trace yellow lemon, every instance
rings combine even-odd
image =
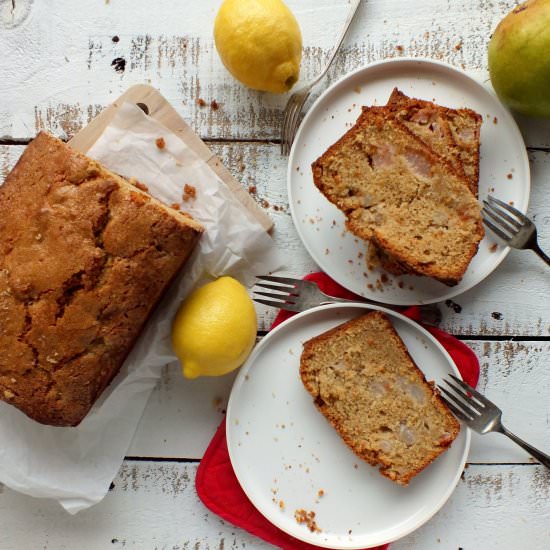
[[[225,374],[241,366],[249,355],[255,342],[257,325],[255,308],[244,286],[232,277],[224,276],[193,291],[182,303],[175,317],[172,327],[172,345],[175,353],[182,363],[183,373],[186,378],[196,378],[200,376],[217,376]]]
[[[216,17],[214,29],[215,44],[222,61],[231,74],[245,85],[253,89],[278,93],[285,93],[298,81],[302,51],[302,40],[299,25],[288,7],[280,0],[224,0]]]

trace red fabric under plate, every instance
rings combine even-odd
[[[206,452],[199,466],[196,478],[196,491],[203,503],[213,512],[229,522],[270,543],[284,550],[312,550],[320,547],[299,541],[277,528],[261,515],[246,496],[241,488],[232,468],[227,448],[225,420],[219,427]],[[454,361],[466,382],[473,386],[477,385],[479,374],[479,364],[476,356],[467,346],[448,334],[434,327],[424,326],[442,345]],[[351,298],[357,297],[339,285],[323,273],[314,273],[304,277],[317,283],[321,290],[330,295]],[[403,308],[402,313],[412,319],[419,321],[419,311],[417,307]],[[273,328],[294,314],[281,310],[273,324]],[[382,545],[373,550],[387,550],[390,545]]]

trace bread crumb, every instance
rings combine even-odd
[[[318,494],[317,492],[318,497],[323,497],[325,495],[325,491],[323,489],[319,489]]]
[[[184,187],[184,191],[182,196],[183,202],[187,202],[192,199],[196,199],[196,188],[193,186],[189,184],[185,184]]]
[[[196,104],[201,108],[205,107],[206,105],[205,99],[199,98],[196,100]]]
[[[510,180],[513,179],[513,175],[512,173],[508,173],[506,177]]]
[[[279,503],[279,508],[282,510],[286,509],[285,508],[285,504],[283,500],[280,500]]]
[[[495,125],[498,124],[498,118],[496,116],[493,118],[493,122]]]
[[[15,395],[12,391],[8,390],[4,390],[4,396],[5,398],[10,399],[14,397]]]
[[[395,49],[400,53],[403,53],[404,49],[405,48],[401,45],[396,45]]]
[[[248,189],[249,194],[256,194],[257,190],[257,187],[254,185],[250,185]]]
[[[217,111],[219,109],[219,105],[216,100],[212,100],[210,104],[210,106],[213,111]]]
[[[462,40],[458,42],[454,47],[454,48],[456,51],[460,51],[462,48],[463,43]]]
[[[498,245],[496,243],[492,244],[489,248],[489,251],[492,253],[496,252],[497,248],[498,250]]]
[[[172,203],[171,206],[174,210],[178,210],[179,212],[180,208],[180,205],[177,203]]]
[[[130,184],[144,192],[149,192],[149,190],[147,186],[135,178],[133,177],[132,177],[128,180]]]
[[[165,141],[163,137],[158,137],[155,142],[158,149],[164,149],[166,145]]]
[[[311,511],[307,511],[303,509],[297,509],[294,514],[297,523],[301,525],[305,524],[309,530],[313,533],[320,533],[321,531],[317,525],[315,521],[315,512]]]

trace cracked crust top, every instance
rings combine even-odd
[[[202,231],[202,226],[185,215],[169,208],[48,134],[40,133],[27,149],[0,189],[0,373],[0,398],[16,406],[31,418],[48,425],[71,426],[79,424],[105,388],[117,373],[149,315],[165,289],[187,259]]]

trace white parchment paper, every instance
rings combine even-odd
[[[228,274],[250,285],[255,275],[275,270],[281,263],[270,238],[253,216],[235,197],[209,166],[202,160],[173,133],[146,115],[135,104],[123,104],[114,119],[88,154],[115,172],[127,177],[135,177],[147,185],[151,194],[167,204],[179,203],[205,226],[206,230],[186,267],[150,320],[120,372],[82,423],[77,428],[59,428],[43,426],[31,420],[7,403],[0,402],[0,482],[13,489],[32,496],[57,499],[68,512],[75,513],[99,502],[105,495],[123,460],[151,392],[160,376],[162,366],[176,359],[170,347],[170,323],[183,297],[194,287],[222,274]],[[182,193],[185,182],[197,188],[196,199],[182,203]],[[155,139],[163,137],[167,146],[162,150],[155,146]]]

